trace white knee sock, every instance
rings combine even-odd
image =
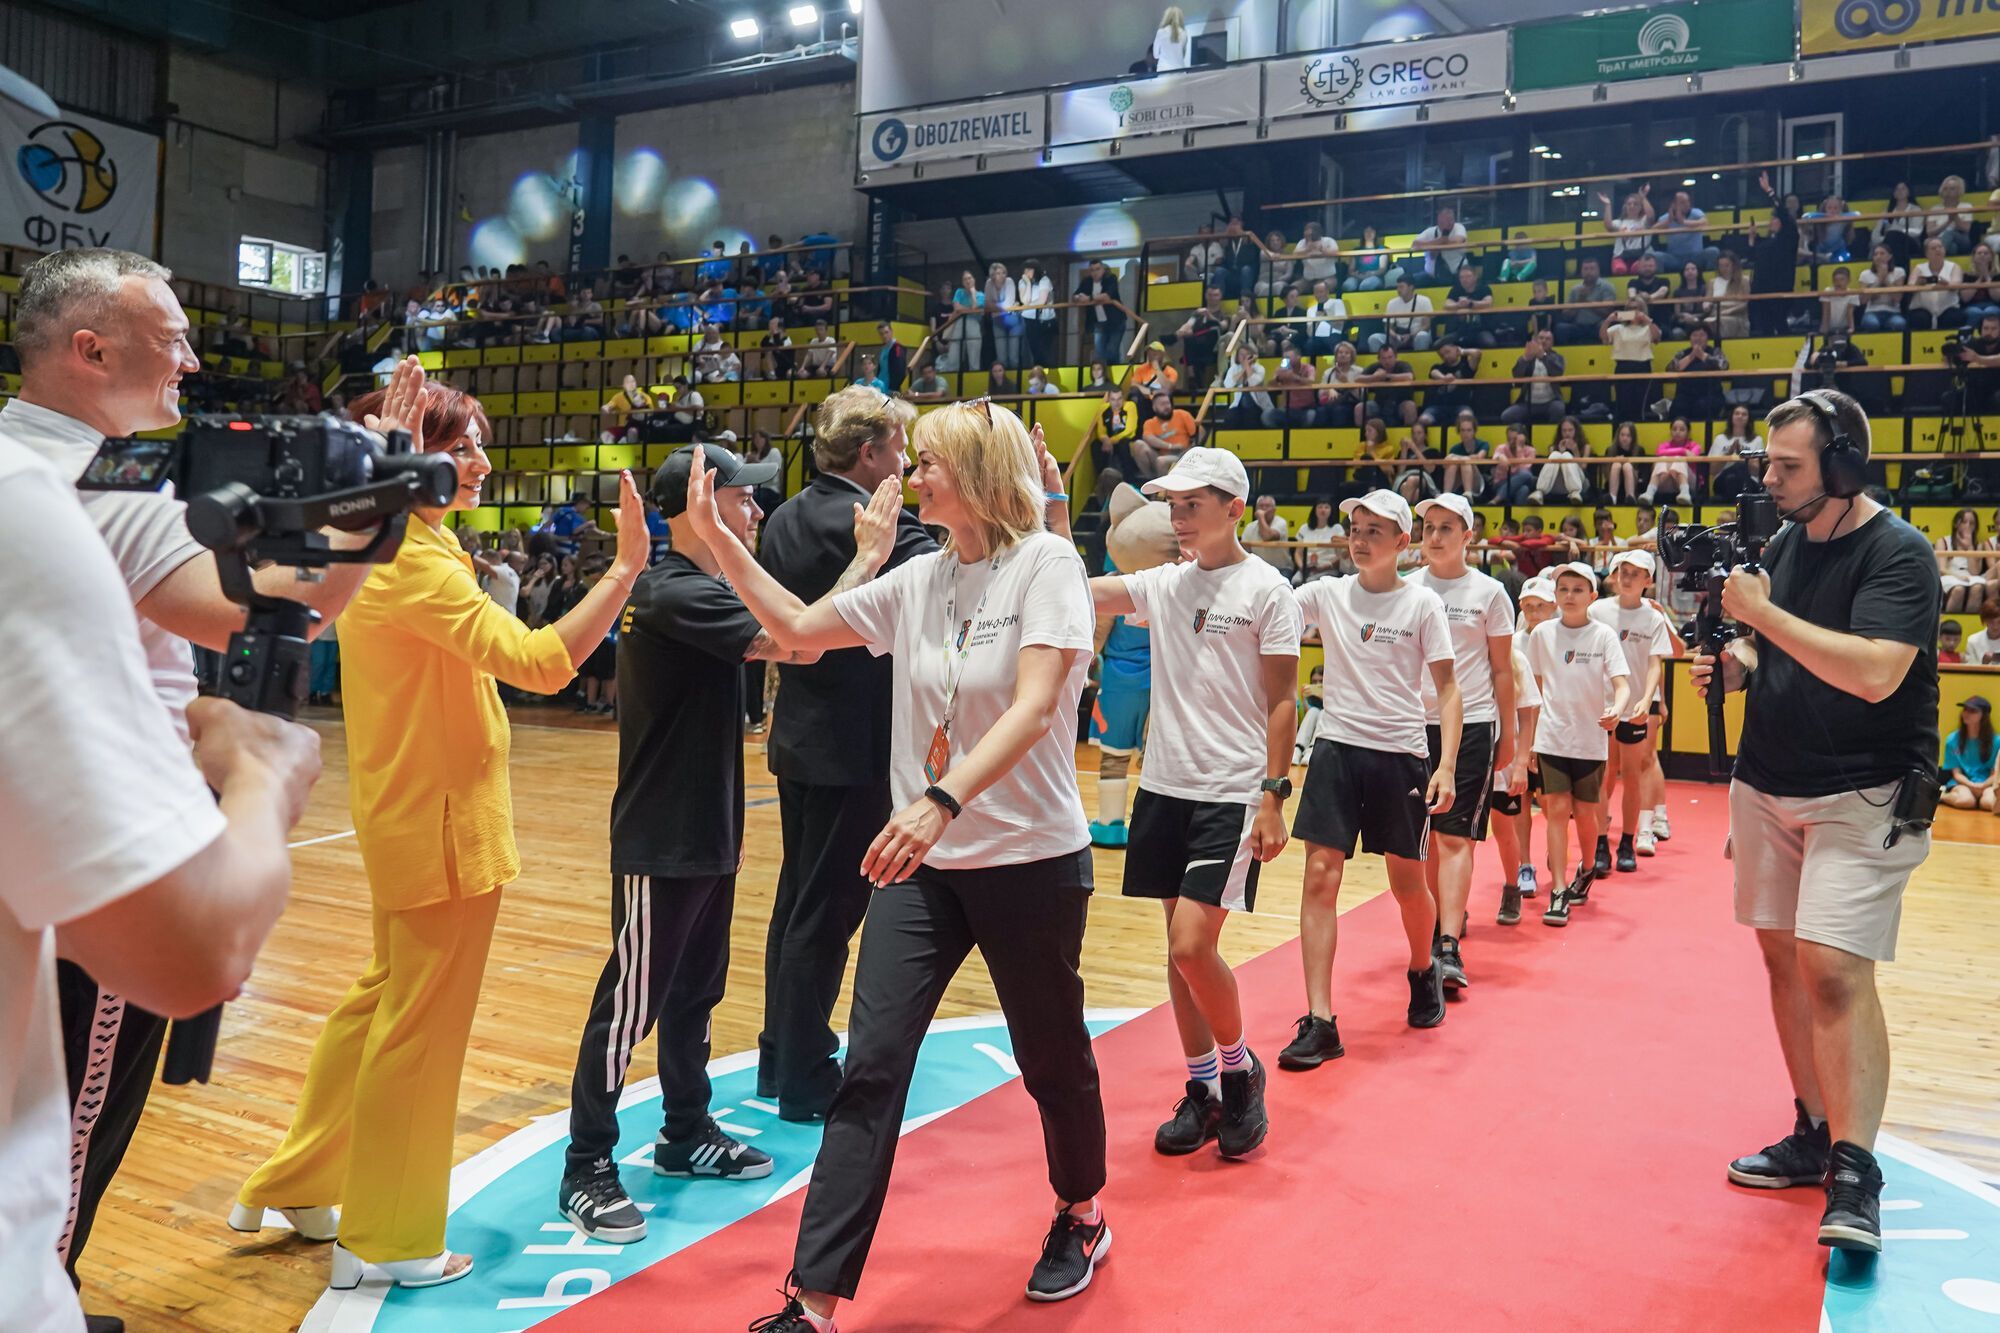
[[[1212,1047],[1208,1052],[1200,1056],[1186,1058],[1189,1081],[1205,1084],[1211,1097],[1219,1099],[1221,1091],[1219,1076],[1219,1051]]]
[[[1129,783],[1129,778],[1101,779],[1099,783],[1099,823],[1122,823],[1126,818],[1126,808]]]

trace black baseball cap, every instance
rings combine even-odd
[[[1978,695],[1974,695],[1965,699],[1959,707],[1975,709],[1983,712],[1991,713],[1991,706],[1987,699]]]
[[[673,517],[686,511],[686,492],[692,471],[696,447],[702,448],[705,465],[713,471],[715,489],[761,486],[776,480],[783,465],[782,460],[774,456],[759,462],[749,462],[723,445],[712,442],[700,446],[689,445],[673,451],[655,472],[651,485],[651,494],[664,516]]]

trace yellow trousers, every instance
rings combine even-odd
[[[497,890],[406,910],[373,912],[373,953],[364,971],[329,1018],[317,1042],[302,1095],[285,1141],[274,1156],[253,1174],[241,1190],[240,1203],[263,1207],[341,1206],[340,1243],[364,1260],[379,1263],[426,1257],[443,1251],[457,1105],[464,1059],[501,895]]]

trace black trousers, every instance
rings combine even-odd
[[[759,1038],[759,1095],[778,1098],[781,1114],[804,1118],[825,1112],[840,1081],[840,1067],[834,1057],[839,1046],[830,1022],[848,958],[849,943],[867,911],[872,891],[858,869],[870,843],[890,819],[891,804],[887,782],[845,787],[820,786],[780,778],[778,788],[784,853],[766,945],[764,1026]]]
[[[58,1250],[73,1283],[77,1282],[77,1262],[89,1239],[97,1209],[129,1146],[148,1099],[158,1065],[168,1021],[101,989],[80,966],[62,959],[58,964],[59,1003],[72,1116],[70,1153],[71,1207]]]
[[[613,950],[601,973],[582,1035],[573,1082],[567,1171],[585,1170],[614,1155],[618,1134],[616,1109],[633,1050],[659,1024],[658,1058],[666,1138],[680,1140],[698,1131],[708,1112],[712,1088],[706,1070],[710,1052],[710,1013],[723,996],[728,968],[735,882],[733,875],[699,878],[614,877],[612,900]]]
[[[1058,1199],[1073,1204],[1096,1196],[1105,1181],[1105,1125],[1097,1071],[1085,1021],[1079,960],[1092,884],[1090,851],[1025,864],[954,872],[921,867],[909,882],[878,892],[862,933],[845,1076],[832,1106],[803,1212],[793,1269],[803,1289],[853,1297],[883,1208],[919,1047],[949,981],[975,946],[988,966],[1026,1088],[1040,1108],[1050,1182]]]
[[[765,696],[766,676],[768,664],[764,661],[745,662],[743,666],[743,683],[745,708],[751,725],[763,725],[766,720]]]

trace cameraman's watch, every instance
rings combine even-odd
[[[1289,776],[1273,778],[1264,778],[1260,784],[1260,793],[1275,793],[1281,802],[1288,799],[1293,794],[1293,785]]]

